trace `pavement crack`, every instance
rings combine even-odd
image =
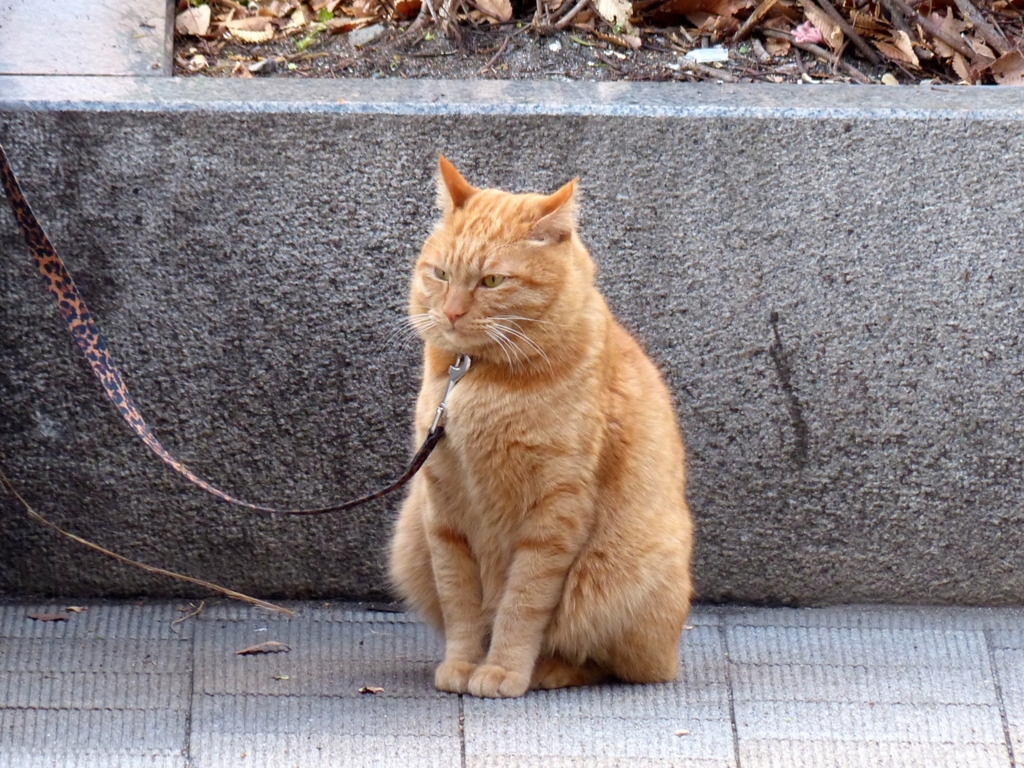
[[[185,715],[185,731],[182,749],[186,767],[191,767],[193,763],[191,753],[191,740],[193,724],[193,711],[195,696],[195,681],[196,639],[199,629],[198,625],[199,617],[197,616],[191,632],[190,647],[188,658],[188,671],[189,675],[188,692]]]
[[[461,768],[466,768],[467,763],[466,756],[465,726],[464,698],[463,694],[458,694],[458,711],[459,715],[458,724],[458,728],[460,739]]]
[[[793,374],[789,359],[792,353],[784,350],[779,328],[779,313],[773,309],[768,316],[774,339],[769,345],[768,352],[778,377],[780,386],[786,399],[790,425],[794,434],[794,444],[789,457],[798,470],[806,466],[809,456],[809,430],[804,414],[803,407],[797,395],[796,389],[792,382]]]
[[[1010,768],[1017,768],[1013,747],[1008,717],[1006,711],[1002,688],[995,660],[995,651],[991,629],[984,629],[983,633],[996,697],[1004,735],[1005,744],[1008,755]]]
[[[739,741],[734,696],[734,690],[731,655],[729,649],[727,630],[724,616],[722,616],[722,622],[719,626],[723,651],[726,663],[729,714],[732,731],[732,736],[735,764],[736,768],[741,768],[740,748]]]

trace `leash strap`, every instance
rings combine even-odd
[[[450,369],[449,386],[427,438],[402,476],[386,488],[344,503],[315,509],[286,510],[242,501],[221,490],[192,472],[163,447],[138,410],[108,350],[106,340],[100,332],[66,267],[51,244],[23,195],[3,148],[0,144],[0,178],[10,205],[32,257],[48,291],[53,295],[63,322],[88,362],[111,402],[130,427],[157,456],[173,469],[194,484],[225,502],[263,513],[298,516],[341,512],[382,497],[400,488],[414,476],[444,435],[445,402],[455,384],[469,368],[469,356],[461,356]]]

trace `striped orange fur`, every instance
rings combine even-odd
[[[677,675],[679,638],[690,606],[692,525],[685,499],[684,451],[670,396],[660,374],[635,341],[613,318],[594,283],[595,267],[577,233],[575,179],[550,196],[473,188],[442,156],[437,190],[443,217],[425,243],[412,276],[409,318],[425,343],[422,386],[415,415],[416,442],[422,442],[447,383],[447,369],[459,352],[472,356],[472,368],[450,396],[447,435],[412,484],[394,532],[389,569],[395,589],[407,603],[444,633],[447,652],[434,677],[438,689],[489,697],[521,696],[530,688],[553,688],[614,679],[637,683],[668,681]]]

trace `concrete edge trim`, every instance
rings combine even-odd
[[[478,115],[718,119],[947,120],[1024,121],[1024,93],[1012,88],[937,86],[904,87],[829,85],[706,85],[700,84],[491,81],[263,80],[238,80],[199,78],[145,78],[0,76],[0,112],[37,111],[282,113],[427,116]]]

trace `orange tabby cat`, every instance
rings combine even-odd
[[[416,441],[422,443],[446,387],[448,368],[460,352],[472,356],[472,367],[451,395],[446,435],[411,486],[397,524],[391,550],[391,577],[404,600],[445,633],[446,654],[434,677],[438,689],[487,697],[519,697],[529,689],[583,685],[610,678],[631,682],[669,682],[677,673],[678,642],[689,609],[692,526],[684,495],[684,452],[670,396],[657,369],[610,313],[594,284],[595,266],[575,230],[575,180],[548,196],[475,189],[441,156],[437,197],[444,216],[426,242],[412,278],[409,318],[425,342],[423,383],[416,410]]]

